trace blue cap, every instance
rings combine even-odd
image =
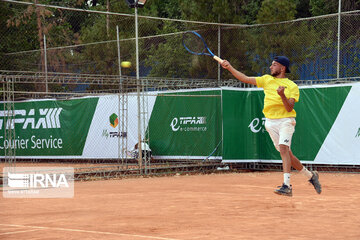
[[[286,67],[286,73],[290,73],[290,68],[289,70],[290,63],[289,59],[285,56],[275,56],[273,60],[281,64]]]

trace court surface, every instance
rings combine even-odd
[[[75,196],[71,199],[18,199],[0,198],[0,239],[132,239],[136,240],[147,239],[160,239],[164,240],[181,239],[360,239],[360,174],[344,174],[320,173],[320,179],[323,186],[323,193],[319,196],[302,175],[296,173],[292,174],[293,198],[280,196],[273,193],[274,188],[281,184],[283,177],[281,172],[256,172],[254,173],[238,173],[203,175],[178,176],[80,182],[75,182]]]

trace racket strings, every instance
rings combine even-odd
[[[183,44],[191,51],[195,53],[204,53],[206,49],[205,46],[203,42],[199,37],[194,34],[190,33],[185,33],[183,37]]]

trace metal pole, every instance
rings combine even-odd
[[[138,113],[138,152],[139,152],[138,156],[138,160],[140,171],[141,174],[142,172],[142,155],[141,136],[141,117],[140,88],[139,66],[139,55],[138,36],[138,21],[137,6],[135,6],[135,32],[136,52],[136,69],[137,89],[137,93]],[[137,0],[136,3],[137,5]]]
[[[219,24],[218,27],[218,56],[221,57],[221,28]],[[219,63],[218,65],[218,85],[220,86],[221,71],[221,67]]]
[[[119,28],[117,24],[116,28],[117,34],[117,40],[118,56],[118,67],[120,79],[120,85],[122,80],[121,78],[122,74],[121,69],[121,65],[120,50],[120,45],[119,32]]]
[[[6,77],[3,84],[4,116],[5,125],[4,130],[4,136],[5,140],[9,142],[15,141],[15,127],[11,127],[13,126],[15,122],[14,115],[15,108],[14,107],[14,83],[15,79],[12,77]],[[15,171],[16,157],[16,148],[14,147],[15,148],[7,147],[9,148],[4,148],[4,155],[5,167],[10,167],[11,171]]]
[[[341,0],[339,0],[338,7],[338,33],[337,54],[337,79],[341,78],[340,77],[340,51],[341,29]]]
[[[117,44],[118,62],[119,80],[119,84],[118,111],[118,116],[119,122],[118,127],[118,131],[120,134],[120,136],[118,138],[118,164],[120,157],[122,160],[122,165],[123,163],[123,150],[121,146],[121,135],[122,129],[121,125],[123,124],[121,113],[121,105],[122,83],[121,63],[120,52],[120,47],[119,32],[119,28],[117,24],[116,28],[117,36]]]
[[[46,91],[47,94],[48,92],[48,77],[47,62],[47,52],[46,39],[46,35],[44,34],[44,60],[45,77]]]

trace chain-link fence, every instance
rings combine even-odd
[[[209,47],[215,54],[230,61],[234,67],[251,76],[257,76],[267,73],[273,57],[277,55],[287,55],[291,61],[291,73],[288,77],[302,84],[353,81],[358,81],[360,74],[360,11],[355,11],[271,24],[247,25],[209,23],[138,16],[138,39],[135,38],[135,15],[75,9],[14,1],[1,1],[2,9],[9,11],[8,18],[2,18],[0,63],[1,77],[4,87],[4,101],[10,100],[9,96],[5,94],[9,88],[4,85],[9,83],[9,78],[14,86],[13,96],[16,101],[41,98],[62,100],[87,96],[95,97],[118,93],[116,114],[119,127],[117,134],[128,133],[130,126],[137,126],[131,144],[124,140],[119,140],[118,159],[125,159],[124,152],[132,150],[134,142],[142,141],[149,143],[149,130],[147,124],[150,118],[152,96],[156,96],[163,91],[205,88],[213,88],[224,86],[247,87],[238,81],[227,71],[222,70],[216,61],[209,57],[192,55],[182,47],[182,34],[187,31],[196,31],[203,36]],[[212,136],[213,149],[200,153],[204,156],[216,153],[219,140]],[[178,94],[178,98],[199,98],[197,94]],[[218,93],[205,93],[203,98],[219,98]],[[121,61],[129,61],[133,64],[128,69],[120,66]],[[129,109],[137,109],[133,118],[129,117]],[[136,39],[138,42],[139,65],[137,65]],[[144,165],[149,167],[150,161],[145,161]],[[139,79],[135,76],[138,67]],[[194,146],[193,152],[200,147]]]
[[[359,35],[360,11],[340,13],[340,25],[338,14],[271,24],[255,25],[244,25],[214,24],[138,16],[139,54],[139,67],[140,77],[210,79],[226,80],[233,77],[226,71],[222,71],[212,59],[190,55],[181,45],[183,31],[195,30],[202,35],[214,53],[230,61],[233,65],[247,74],[254,76],[267,73],[272,57],[276,55],[287,55],[292,62],[290,78],[296,80],[316,80],[359,77]],[[30,3],[2,2],[3,6],[13,13],[3,24],[4,28],[0,37],[2,45],[0,69],[11,71],[53,72],[62,73],[118,75],[135,76],[136,60],[135,25],[134,15],[90,11],[53,7],[47,7]],[[118,63],[125,60],[132,62],[132,67],[128,69],[120,68]],[[49,86],[50,91],[63,90],[63,86]],[[96,89],[100,86],[92,85],[86,89]],[[104,90],[110,86],[102,86]]]

